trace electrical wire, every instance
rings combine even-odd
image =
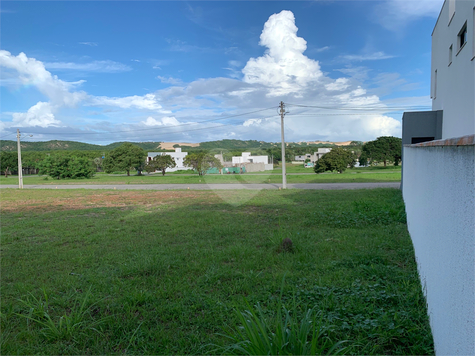
[[[381,106],[349,107],[336,107],[338,106],[328,107],[323,106],[303,105],[286,103],[285,105],[288,106],[300,107],[309,108],[314,108],[328,110],[348,110],[371,111],[383,111],[387,112],[388,111],[396,111],[419,110],[430,109],[430,106],[424,106],[402,107],[393,107]]]
[[[359,113],[350,114],[346,113],[342,113],[334,114],[335,113],[326,114],[322,113],[318,114],[297,114],[287,113],[286,116],[294,116],[292,117],[301,116],[310,116],[308,117],[317,116],[358,116],[362,115],[367,116],[378,116],[382,114],[380,113],[367,113],[363,114]]]
[[[193,125],[196,125],[204,123],[228,119],[243,116],[265,111],[268,110],[273,109],[276,107],[272,107],[253,111],[224,117],[200,121],[200,122],[187,123],[171,126],[165,127],[161,126],[148,128],[144,129],[138,129],[126,130],[103,132],[63,132],[60,134],[71,135],[93,135],[100,134],[104,135],[106,134],[125,133],[147,131],[155,130],[172,129],[178,127]],[[50,132],[41,132],[41,134],[54,134],[56,133]],[[193,128],[192,130],[178,131],[181,132],[195,131]],[[214,127],[229,126],[227,125],[220,125]]]
[[[17,133],[10,133],[8,134],[1,137],[0,136],[0,140],[4,138],[5,137],[12,135],[15,135]]]

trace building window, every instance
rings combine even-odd
[[[432,83],[431,97],[432,99],[436,99],[437,85],[437,70],[435,70],[433,74]]]
[[[458,35],[458,49],[459,51],[463,48],[467,41],[467,22],[465,22],[465,23],[460,31]]]
[[[448,65],[450,66],[452,62],[453,54],[453,46],[452,44],[449,48],[449,60]]]

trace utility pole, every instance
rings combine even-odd
[[[21,151],[20,136],[20,132],[18,128],[17,131],[17,141],[18,159],[18,171],[19,185],[19,189],[23,189],[23,183],[22,168]]]
[[[281,123],[281,138],[282,164],[282,189],[286,189],[287,187],[286,174],[286,168],[285,149],[284,128],[284,124],[285,106],[283,102],[281,100],[279,107],[280,107]]]

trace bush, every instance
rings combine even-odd
[[[75,179],[82,178],[91,178],[94,176],[95,170],[91,161],[86,158],[71,156],[47,156],[41,163],[40,170],[40,174],[46,174],[56,179],[67,178]]]

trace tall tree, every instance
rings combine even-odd
[[[0,168],[2,173],[7,177],[8,173],[12,173],[18,170],[18,159],[17,152],[0,152]]]
[[[336,171],[340,173],[344,172],[348,167],[354,167],[356,160],[355,154],[348,150],[340,147],[335,147],[329,152],[322,156],[316,163],[314,167],[315,173],[322,173],[326,171]]]
[[[138,172],[139,176],[144,166],[146,154],[144,150],[137,146],[130,143],[125,143],[109,152],[103,161],[103,167],[106,173],[111,173],[115,171],[126,171],[128,176],[130,176],[130,170],[135,168]]]
[[[165,172],[167,168],[172,168],[176,167],[176,163],[174,159],[174,158],[167,154],[163,154],[165,155],[158,155],[154,157],[151,161],[146,164],[145,169],[147,172],[162,171],[162,175],[165,175]]]
[[[203,152],[191,153],[184,157],[184,165],[191,167],[198,172],[200,176],[204,175],[208,169],[214,167],[220,169],[222,168],[221,162],[216,158],[212,155],[206,152],[202,151]]]
[[[395,165],[398,165],[401,159],[402,143],[402,139],[391,136],[382,136],[373,141],[370,141],[364,144],[362,150],[362,155],[367,158],[372,162],[383,162],[385,167],[387,166],[387,162],[394,162]]]

